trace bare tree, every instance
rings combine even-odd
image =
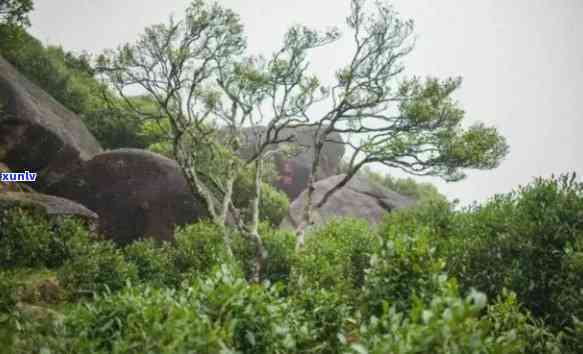
[[[311,125],[316,129],[313,142],[314,151],[302,221],[296,230],[298,248],[303,245],[305,228],[312,223],[312,208],[320,208],[364,166],[371,163],[379,163],[417,176],[438,176],[450,181],[455,181],[464,178],[462,168],[486,169],[494,168],[509,150],[504,139],[497,133],[496,129],[479,124],[464,130],[461,125],[465,113],[450,96],[462,84],[459,78],[441,80],[430,78],[423,81],[417,78],[399,79],[405,70],[401,60],[413,49],[413,21],[402,21],[390,5],[380,2],[374,3],[374,11],[367,11],[365,0],[351,0],[351,13],[346,22],[351,30],[355,50],[347,66],[337,71],[336,82],[330,89],[330,109]],[[316,180],[322,149],[325,143],[344,143],[353,150],[348,159],[346,176],[317,201],[313,200]],[[344,134],[347,138],[346,142],[334,141],[332,136],[337,133]]]

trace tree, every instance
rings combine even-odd
[[[4,23],[22,25],[29,25],[28,13],[33,10],[33,4],[32,0],[0,0],[0,23]]]
[[[302,246],[304,230],[311,222],[311,210],[323,206],[333,193],[343,186],[365,165],[376,162],[417,175],[434,175],[453,181],[463,178],[463,168],[493,168],[507,152],[507,146],[495,129],[477,125],[465,130],[460,127],[464,114],[450,96],[460,86],[460,79],[441,80],[430,78],[423,82],[417,78],[396,81],[403,70],[400,60],[412,50],[411,36],[414,25],[409,21],[401,21],[391,7],[379,2],[374,13],[367,13],[363,0],[352,0],[352,12],[348,19],[355,44],[355,51],[348,65],[337,73],[336,83],[328,87],[322,86],[319,79],[309,73],[309,55],[313,49],[330,44],[339,38],[339,31],[318,32],[303,26],[294,26],[286,33],[282,47],[269,58],[245,55],[246,43],[238,16],[216,4],[208,6],[201,0],[195,0],[181,21],[150,27],[137,43],[106,52],[98,61],[98,72],[120,97],[115,101],[120,109],[157,125],[168,137],[174,156],[181,167],[194,195],[202,197],[214,222],[225,230],[225,247],[231,247],[226,225],[229,216],[256,246],[256,265],[254,278],[258,279],[265,255],[258,229],[259,203],[265,162],[277,151],[288,150],[295,140],[294,134],[282,134],[285,129],[314,127],[313,158],[303,221],[298,228],[298,245]],[[325,143],[347,144],[353,151],[348,163],[346,177],[315,204],[313,200],[315,177],[318,172],[322,149]],[[249,168],[253,171],[255,188],[250,216],[245,221],[233,202],[234,181]],[[134,105],[136,88],[155,105],[146,110]],[[318,102],[329,102],[331,108],[322,116],[315,116],[310,109]],[[334,141],[338,133],[346,135],[347,141]]]
[[[155,124],[165,133],[172,147],[172,154],[179,164],[195,196],[203,198],[213,222],[224,229],[225,247],[230,248],[229,234],[226,225],[229,215],[256,246],[256,264],[254,278],[258,279],[265,256],[261,238],[258,231],[261,191],[265,163],[282,144],[293,140],[293,136],[282,136],[281,131],[285,128],[302,123],[307,108],[318,100],[318,81],[306,73],[305,53],[336,39],[338,34],[333,31],[321,34],[302,27],[293,28],[287,34],[282,49],[275,53],[271,59],[243,55],[246,45],[239,19],[234,13],[217,5],[207,6],[202,0],[192,2],[183,19],[177,22],[171,19],[168,24],[149,27],[137,43],[125,45],[114,51],[108,51],[98,59],[98,71],[107,84],[115,90],[119,99],[110,100],[118,109]],[[248,168],[254,172],[254,189],[252,206],[249,220],[243,220],[233,201],[234,181]],[[135,104],[136,89],[153,102],[155,109],[145,110]],[[273,106],[273,116],[265,116],[261,108],[265,105]]]
[[[124,45],[116,50],[109,51],[99,57],[97,63],[97,71],[109,86],[113,88],[121,100],[110,100],[118,111],[124,111],[145,121],[152,121],[166,132],[172,147],[172,154],[177,160],[194,194],[203,198],[206,203],[212,219],[217,225],[224,226],[228,215],[228,204],[218,202],[209,181],[202,180],[201,175],[213,182],[212,173],[219,167],[214,162],[232,166],[238,162],[216,143],[215,130],[209,116],[216,93],[206,86],[208,79],[217,71],[216,58],[229,58],[242,52],[246,44],[238,17],[232,12],[216,5],[208,6],[202,1],[194,1],[187,10],[184,19],[177,22],[171,19],[167,25],[161,24],[148,28],[137,43]],[[154,102],[154,109],[144,109],[134,103],[130,90],[140,90],[143,98]],[[231,178],[227,176],[224,200],[228,200]]]
[[[377,1],[374,6],[375,12],[369,11],[365,0],[351,0],[351,13],[346,22],[351,30],[355,49],[349,64],[337,71],[336,82],[328,88],[330,109],[309,124],[317,129],[313,140],[314,152],[302,221],[297,229],[298,247],[302,247],[305,228],[312,223],[312,208],[320,208],[364,166],[371,163],[379,163],[387,167],[399,169],[411,175],[426,176],[437,176],[449,181],[456,181],[464,178],[463,169],[490,169],[496,167],[509,150],[505,140],[494,128],[478,123],[466,129],[462,127],[464,112],[452,98],[453,92],[460,87],[461,78],[438,79],[400,78],[404,70],[402,59],[413,50],[413,21],[402,21],[391,6]],[[333,133],[342,133],[349,137],[345,143],[352,151],[348,161],[346,176],[318,201],[313,201],[315,178],[318,171],[321,151],[324,143],[342,143],[331,138]]]

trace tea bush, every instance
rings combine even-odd
[[[289,231],[273,229],[267,221],[260,224],[259,230],[267,256],[264,266],[263,273],[263,279],[267,280],[272,283],[281,282],[287,284],[291,270],[292,262],[295,252],[295,235]],[[234,234],[232,245],[234,254],[249,280],[253,268],[255,253],[255,247],[253,243],[246,238],[239,234]]]
[[[524,348],[524,353],[531,354],[547,354],[561,353],[561,339],[552,333],[548,329],[541,320],[533,319],[530,313],[523,311],[517,299],[516,294],[503,290],[502,295],[498,297],[495,303],[488,306],[486,318],[491,323],[491,327],[494,333],[501,335],[510,331],[514,331],[518,340],[522,341]]]
[[[467,297],[462,297],[455,282],[442,277],[439,287],[439,291],[431,300],[429,304],[419,299],[412,299],[411,310],[407,312],[399,312],[395,306],[389,307],[388,302],[381,317],[372,316],[360,329],[358,334],[359,340],[351,345],[352,353],[478,353],[522,353],[525,345],[517,337],[513,331],[504,331],[497,333],[492,331],[490,322],[484,317],[480,315],[486,305],[486,298],[482,293],[472,292]]]
[[[14,273],[9,271],[0,271],[0,325],[4,321],[6,321],[6,318],[2,318],[4,313],[4,315],[13,311],[17,302],[17,292],[18,284],[14,278]]]
[[[150,240],[139,241],[120,249],[108,241],[90,241],[85,229],[74,221],[57,229],[20,212],[0,231],[2,263],[0,274],[0,344],[12,353],[189,353],[193,352],[258,353],[575,353],[583,352],[583,283],[583,187],[571,178],[563,177],[537,181],[511,194],[498,196],[483,205],[455,211],[447,204],[424,204],[389,215],[381,227],[373,230],[364,220],[338,219],[309,231],[304,248],[296,252],[294,233],[272,229],[267,221],[259,227],[267,253],[261,284],[247,281],[254,258],[253,244],[230,229],[234,258],[225,250],[222,229],[205,221],[179,228],[174,243],[158,244]],[[46,266],[57,270],[58,283],[67,292],[69,303],[43,303],[44,308],[23,309],[18,303],[26,300],[22,286],[23,267],[29,267],[33,278]],[[49,314],[38,317],[25,314],[30,311]]]
[[[377,249],[380,242],[379,238],[370,228],[366,221],[354,219],[338,219],[332,221],[325,226],[315,229],[307,238],[304,248],[294,258],[291,279],[292,287],[301,291],[308,287],[327,289],[336,291],[345,295],[349,298],[358,293],[364,283],[365,271],[369,266],[372,253]]]
[[[127,262],[136,266],[137,271],[137,275],[141,282],[148,283],[149,285],[161,287],[169,285],[176,284],[177,280],[177,274],[172,272],[172,246],[167,244],[161,245],[157,244],[153,239],[146,239],[133,242],[124,248],[124,254]]]
[[[58,224],[51,223],[47,218],[34,210],[15,208],[7,211],[3,218],[0,230],[0,266],[8,268],[25,267],[44,267],[55,268],[61,266],[66,260],[74,258],[86,248],[90,239],[88,230],[79,222],[72,218],[66,218]]]
[[[172,270],[177,280],[182,281],[194,277],[207,274],[219,267],[223,265],[228,265],[234,269],[240,270],[234,259],[227,252],[224,244],[223,231],[217,226],[205,221],[204,221],[178,228],[175,233],[175,241],[170,251],[171,263]]]
[[[475,287],[487,293],[489,297],[495,298],[506,288],[516,293],[519,300],[535,317],[543,319],[553,329],[557,331],[572,323],[571,315],[581,314],[581,290],[583,286],[583,264],[581,255],[583,234],[583,184],[575,181],[574,176],[564,175],[556,178],[541,179],[510,194],[496,197],[484,205],[470,208],[456,218],[455,231],[445,247],[448,260],[448,271],[459,280],[464,288]]]
[[[136,266],[126,261],[122,252],[110,241],[103,241],[90,244],[85,251],[77,257],[66,262],[58,271],[57,278],[62,287],[66,290],[72,300],[82,296],[89,296],[107,291],[116,291],[122,289],[128,283],[136,283],[138,279],[138,274]]]
[[[363,288],[363,292],[365,312],[372,315],[379,316],[386,301],[400,312],[408,310],[414,299],[429,301],[438,290],[438,278],[444,274],[445,261],[437,256],[435,248],[432,244],[429,232],[425,229],[421,229],[412,234],[403,233],[397,228],[391,228],[384,237],[383,243],[372,256],[371,266],[366,272],[366,278]]]
[[[276,189],[267,183],[262,183],[261,188],[261,194],[259,206],[261,220],[267,222],[273,226],[277,227],[286,215],[289,208],[289,201],[285,193]],[[235,188],[233,196],[233,203],[242,211],[243,217],[250,218],[250,212],[249,207],[254,195],[255,185],[254,177],[251,171],[246,171],[235,181]],[[268,169],[267,173],[273,173]]]

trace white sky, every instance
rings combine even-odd
[[[497,127],[510,143],[510,154],[499,168],[489,171],[471,171],[466,180],[449,184],[430,178],[417,178],[435,183],[449,198],[458,198],[465,204],[475,200],[482,201],[498,193],[508,192],[519,185],[529,183],[533,177],[574,171],[583,176],[583,143],[580,137],[583,133],[583,0],[578,0],[394,0],[393,4],[403,17],[412,19],[416,22],[417,46],[406,62],[408,73],[423,76],[463,76],[464,83],[456,96],[466,111],[468,121],[482,121]],[[35,0],[31,32],[46,44],[61,44],[66,50],[96,52],[136,39],[146,26],[166,21],[170,12],[180,17],[189,0],[99,0]],[[284,33],[290,25],[300,23],[323,29],[332,26],[342,26],[349,9],[349,0],[219,0],[220,4],[233,9],[240,14],[248,35],[250,53],[269,54],[280,44]],[[345,63],[351,52],[350,41],[342,41],[318,52],[311,63],[314,71],[326,79]]]

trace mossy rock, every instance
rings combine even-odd
[[[0,194],[0,228],[4,221],[6,213],[10,210],[15,209],[25,210],[35,216],[48,218],[53,223],[58,224],[65,218],[74,218],[80,221],[88,227],[90,231],[95,231],[98,226],[98,215],[85,207],[75,202],[63,198],[37,193],[13,192],[4,192]]]

